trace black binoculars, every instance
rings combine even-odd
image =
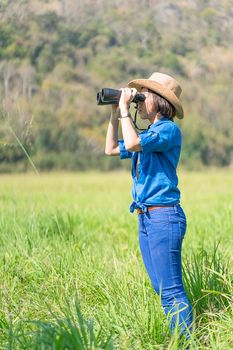
[[[97,105],[107,105],[118,104],[120,99],[121,94],[121,90],[108,88],[103,88],[100,93],[99,91],[97,94]],[[133,103],[143,102],[145,99],[146,98],[144,94],[137,93],[132,101]]]

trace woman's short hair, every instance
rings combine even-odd
[[[157,94],[151,90],[149,90],[153,95],[154,102],[156,106],[157,111],[156,112],[162,116],[167,116],[170,118],[168,119],[173,119],[175,116],[175,109],[171,104],[170,102],[169,102],[161,96]]]

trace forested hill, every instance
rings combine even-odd
[[[42,169],[60,168],[71,169],[84,169],[96,167],[104,169],[109,169],[120,166],[119,160],[104,156],[104,142],[109,116],[109,107],[96,107],[96,93],[103,87],[123,87],[131,79],[149,77],[154,70],[174,75],[183,87],[182,99],[186,116],[180,123],[183,133],[182,165],[193,168],[205,165],[232,165],[233,159],[232,79],[233,75],[233,8],[232,1],[187,0],[183,1],[149,0],[81,0],[47,0],[2,0],[0,12],[0,80],[1,108],[0,141],[0,171],[23,170],[30,166],[15,136],[14,131],[31,156],[36,166]]]

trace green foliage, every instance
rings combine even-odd
[[[63,318],[57,318],[56,315],[52,315],[57,320],[54,322],[30,321],[31,322],[23,321],[19,322],[16,326],[11,327],[8,346],[17,348],[37,350],[42,349],[51,349],[62,350],[69,349],[73,350],[77,349],[88,350],[92,349],[105,350],[114,350],[113,342],[110,335],[105,341],[106,337],[101,329],[97,333],[94,329],[94,321],[90,320],[86,321],[83,316],[77,299],[75,299],[74,312],[70,307],[68,303],[64,312]],[[26,332],[25,329],[30,328]]]
[[[1,33],[0,39],[1,57],[3,57],[3,50],[10,45],[11,45],[12,41],[13,41],[12,36],[12,30],[11,32],[9,25],[8,27],[6,26],[1,25],[0,27]]]
[[[41,15],[35,16],[35,19],[39,26],[40,30],[45,32],[52,33],[57,31],[59,23],[59,18],[55,12],[48,12]]]
[[[130,173],[116,171],[109,174],[101,172],[77,173],[54,173],[37,175],[29,174],[0,176],[0,266],[1,289],[0,308],[0,348],[5,349],[24,350],[99,349],[117,349],[152,350],[157,349],[184,350],[188,344],[180,344],[177,334],[171,335],[161,304],[160,298],[155,295],[144,267],[137,240],[137,214],[131,215],[128,210],[130,200]],[[219,171],[210,172],[180,172],[180,185],[183,196],[182,205],[187,216],[188,227],[183,244],[183,261],[185,286],[194,308],[195,321],[193,333],[190,340],[190,350],[231,349],[233,344],[232,332],[233,328],[232,307],[233,297],[232,262],[230,258],[232,253],[232,175],[230,171]]]
[[[214,21],[217,15],[217,12],[215,8],[210,7],[206,7],[201,13],[201,16],[210,24]]]
[[[68,168],[81,169],[91,167],[126,166],[115,160],[103,159],[105,136],[110,108],[96,107],[96,93],[103,87],[123,87],[130,79],[147,77],[154,71],[160,71],[173,75],[181,83],[183,91],[181,98],[184,105],[185,120],[178,123],[183,130],[184,137],[182,163],[189,168],[193,168],[212,165],[217,166],[228,166],[232,164],[233,138],[230,87],[233,56],[231,47],[232,37],[229,14],[230,8],[228,2],[212,4],[206,1],[171,3],[160,0],[156,2],[135,0],[134,4],[114,4],[106,0],[99,2],[87,1],[78,5],[75,0],[67,1],[57,1],[27,0],[19,3],[4,1],[0,10],[0,93],[2,97],[1,111],[10,115],[16,133],[30,151],[32,156],[40,160],[41,168],[66,167],[65,156],[72,163]],[[9,145],[1,150],[1,169],[17,169],[13,162],[22,162],[22,168],[27,167],[23,159],[19,159],[19,150]],[[30,142],[22,136],[22,125],[18,121],[29,122],[32,121]],[[71,160],[74,152],[85,158],[81,161]],[[2,123],[0,131],[4,139],[8,137]],[[49,153],[52,158],[49,163]],[[47,159],[44,163],[43,156]]]
[[[37,65],[39,71],[43,74],[50,72],[54,67],[55,62],[54,58],[54,54],[52,48],[49,44],[45,44],[41,50],[40,49],[40,54],[36,61]]]
[[[176,55],[172,53],[169,53],[165,55],[163,62],[164,67],[165,67],[173,71],[176,71],[178,75],[183,75],[184,73],[182,66],[179,61],[179,60]]]
[[[208,310],[215,312],[225,307],[230,307],[231,297],[231,289],[232,287],[227,278],[229,274],[229,264],[219,252],[218,245],[216,244],[213,249],[213,251],[210,256],[205,249],[201,248],[200,251],[190,256],[188,261],[184,265],[184,269],[183,273],[184,281],[189,299],[190,299],[193,305],[195,305],[196,314],[202,314],[208,306]]]

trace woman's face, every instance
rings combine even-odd
[[[138,111],[142,119],[148,119],[150,120],[155,117],[156,113],[156,106],[152,92],[149,92],[147,88],[142,88],[141,91],[141,93],[145,95],[146,98],[144,102],[139,102],[138,105]]]

